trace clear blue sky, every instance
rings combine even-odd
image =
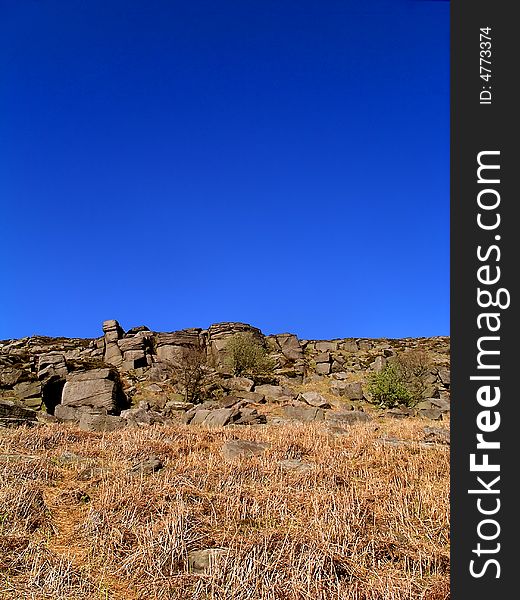
[[[0,267],[0,339],[37,334],[88,337],[100,336],[102,320],[117,318],[125,328],[143,324],[162,332],[230,320],[250,322],[268,333],[291,331],[303,338],[428,336],[449,334],[449,3],[405,0],[328,1],[258,0],[0,0],[0,200],[2,211]]]

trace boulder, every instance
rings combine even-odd
[[[298,459],[286,459],[279,462],[278,465],[281,470],[291,472],[303,473],[307,473],[313,470],[314,466],[311,464]]]
[[[209,548],[203,550],[193,551],[188,554],[188,571],[194,574],[204,574],[211,573],[217,565],[226,560],[230,550],[222,548]]]
[[[330,363],[326,362],[324,363],[320,363],[316,364],[315,370],[317,374],[322,375],[326,375],[330,374],[331,370],[331,366]]]
[[[439,378],[443,385],[449,387],[451,382],[450,371],[448,368],[444,367],[438,370],[438,374]]]
[[[126,420],[118,416],[108,414],[104,411],[90,411],[85,409],[80,411],[79,428],[84,431],[105,432],[118,430],[124,428],[127,424]]]
[[[53,378],[64,378],[67,376],[68,372],[64,355],[58,352],[44,354],[39,356],[37,366],[38,371],[37,375],[39,380],[45,380]]]
[[[276,335],[276,339],[278,343],[282,353],[287,360],[295,361],[303,358],[303,351],[300,345],[300,343],[296,335],[288,333]]]
[[[33,425],[37,423],[37,412],[25,407],[24,407],[17,403],[12,401],[0,399],[0,426]]]
[[[317,421],[317,420],[321,421],[325,419],[325,410],[316,407],[296,406],[289,406],[291,405],[283,407],[284,416],[293,419],[304,422]]]
[[[104,352],[104,357],[103,359],[105,363],[110,364],[116,367],[121,367],[123,360],[123,356],[121,350],[116,342],[110,342],[106,344]]]
[[[79,423],[82,411],[81,407],[65,406],[67,405],[59,404],[55,407],[54,415],[58,421],[63,422],[75,423]]]
[[[149,406],[140,406],[145,403],[141,403],[138,407],[125,410],[121,412],[120,416],[126,420],[129,425],[151,425],[157,423],[164,423],[165,417],[160,413],[149,409]]]
[[[39,381],[27,381],[25,382],[17,383],[14,387],[14,392],[18,399],[23,400],[36,397],[41,397],[42,393],[41,385]]]
[[[261,393],[257,392],[245,392],[237,391],[233,394],[238,398],[251,403],[259,403],[257,404],[265,403],[265,395]]]
[[[386,366],[387,363],[387,359],[383,356],[377,356],[371,366],[373,370],[377,373],[381,372]]]
[[[361,411],[355,410],[351,410],[349,411],[327,412],[325,417],[328,421],[332,421],[342,425],[350,425],[354,423],[371,421],[371,417],[366,413]]]
[[[359,350],[357,342],[354,340],[345,340],[340,346],[343,351],[355,353]]]
[[[222,447],[222,455],[227,462],[237,459],[248,458],[263,454],[269,446],[269,444],[237,439],[238,440],[227,440]]]
[[[254,381],[248,378],[244,377],[231,377],[233,378],[226,379],[222,381],[222,387],[227,390],[236,391],[251,392],[254,386]]]
[[[290,397],[294,397],[294,396],[291,390],[285,387],[268,384],[261,385],[257,385],[254,390],[256,393],[261,394],[265,397],[266,401],[276,401],[283,397],[289,396]]]
[[[90,407],[100,409],[104,409],[109,412],[116,412],[120,409],[123,402],[123,397],[117,372],[108,368],[100,368],[87,371],[77,372],[69,374],[63,389],[62,398],[62,404],[66,406],[79,407]]]
[[[132,466],[129,472],[132,473],[147,475],[150,475],[162,469],[164,466],[160,458],[155,456],[151,456],[148,458],[140,461]]]
[[[364,396],[363,394],[362,385],[360,382],[347,382],[343,380],[337,380],[335,379],[331,381],[330,388],[332,393],[341,396],[348,400],[362,400]]]
[[[119,339],[123,337],[124,331],[120,325],[117,320],[107,320],[103,322],[102,328],[104,333],[105,343],[115,342]]]
[[[202,423],[202,425],[212,428],[218,428],[223,427],[229,423],[234,421],[240,414],[238,410],[233,408],[221,408],[210,411]]]
[[[256,409],[242,408],[239,413],[239,418],[232,423],[235,425],[253,425],[264,424],[267,422],[267,418],[264,414],[259,414]]]
[[[317,392],[313,391],[301,393],[299,398],[309,405],[320,408],[330,408],[331,406],[327,399],[323,396]]]
[[[316,342],[315,347],[316,351],[321,352],[327,352],[336,351],[338,348],[338,343],[334,341],[320,341]]]

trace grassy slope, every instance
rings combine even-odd
[[[0,430],[0,599],[196,599],[265,600],[269,599],[442,600],[449,596],[449,453],[446,446],[420,447],[425,421],[411,419],[403,421],[375,421],[350,428],[345,435],[333,435],[321,424],[207,430],[184,426],[128,430],[107,434],[86,433],[57,424],[34,429]],[[209,575],[196,575],[186,572],[187,552],[210,547],[231,548],[230,557]],[[272,445],[264,455],[231,463],[223,461],[220,449],[225,440],[234,437],[268,442]],[[161,457],[166,467],[150,477],[128,473],[129,466],[151,454]],[[284,472],[277,463],[286,458],[300,458],[314,467],[309,473]],[[400,448],[382,445],[378,439],[389,436],[414,441]]]

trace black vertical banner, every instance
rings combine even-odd
[[[452,500],[451,530],[452,534],[452,599],[457,600],[502,599],[517,595],[515,583],[519,573],[516,548],[520,503],[514,488],[520,479],[517,464],[520,439],[520,370],[518,360],[518,279],[520,275],[520,232],[514,215],[520,202],[519,122],[517,102],[513,89],[518,78],[518,23],[513,15],[515,3],[503,1],[451,0],[451,340],[452,362],[452,462],[451,488]]]

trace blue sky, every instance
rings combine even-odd
[[[37,334],[88,337],[100,335],[102,320],[116,318],[127,328],[142,324],[162,332],[232,320],[252,323],[267,333],[291,331],[303,338],[428,336],[449,334],[449,3],[405,0],[316,1],[88,0],[0,0],[0,203],[3,217],[0,262],[0,339]]]

